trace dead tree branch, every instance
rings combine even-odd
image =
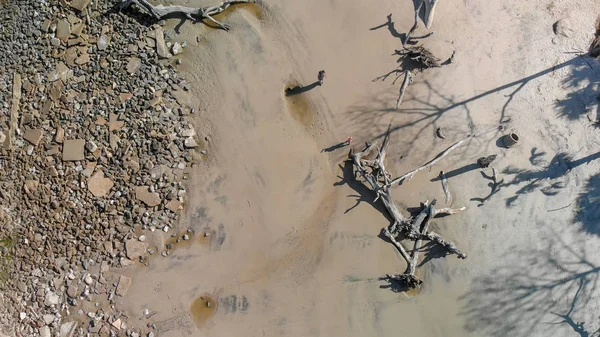
[[[464,211],[465,207],[455,209],[449,208],[435,209],[435,200],[430,203],[427,201],[423,203],[421,212],[413,219],[404,217],[394,202],[391,192],[391,187],[407,178],[411,177],[419,171],[436,163],[453,150],[463,144],[466,140],[484,135],[499,128],[497,127],[491,128],[479,134],[470,135],[454,144],[428,163],[421,167],[393,180],[385,167],[385,160],[390,140],[391,122],[380,148],[377,142],[367,143],[362,151],[350,154],[351,160],[360,175],[375,194],[374,202],[381,201],[393,220],[392,224],[382,230],[382,234],[394,245],[407,264],[407,270],[402,274],[387,274],[385,279],[399,283],[402,287],[409,288],[417,287],[423,283],[415,274],[419,255],[423,240],[429,240],[442,246],[451,254],[455,254],[460,258],[466,258],[465,254],[460,251],[454,243],[444,240],[440,235],[428,231],[429,225],[433,218],[439,215],[450,215]],[[415,241],[410,255],[399,238],[401,234],[406,239]]]
[[[436,6],[438,2],[438,0],[423,0],[425,3],[425,11],[424,22],[428,30],[429,29],[430,29],[433,22],[434,15]]]
[[[232,5],[243,3],[256,3],[256,0],[232,0],[224,1],[215,6],[203,7],[190,7],[175,5],[165,6],[159,5],[155,6],[146,0],[123,0],[120,6],[121,10],[128,8],[131,4],[135,4],[141,8],[150,15],[160,20],[161,19],[173,15],[182,15],[191,20],[196,21],[207,19],[214,23],[226,31],[230,29],[230,25],[219,22],[212,17],[213,16],[222,12]]]
[[[450,201],[451,204],[452,197],[451,194],[449,190],[449,187],[446,175],[445,175],[444,171],[440,171],[440,174],[443,191],[445,195],[445,202],[447,205]]]
[[[396,109],[399,109],[400,105],[402,102],[406,89],[413,79],[413,77],[410,71],[406,70],[404,73],[406,74],[399,92],[399,96],[397,101],[396,104]]]
[[[416,173],[432,166],[440,160],[447,156],[452,151],[460,146],[468,140],[479,137],[483,136],[493,131],[502,130],[503,126],[499,125],[488,129],[481,133],[477,134],[473,134],[466,137],[460,140],[451,146],[441,153],[435,158],[429,162],[424,165],[397,178],[391,181],[391,184],[400,184],[406,179],[410,180]]]

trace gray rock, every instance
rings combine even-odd
[[[106,50],[108,46],[109,42],[109,38],[104,34],[102,34],[98,39],[97,44],[98,50]]]
[[[44,303],[47,306],[58,305],[60,302],[60,297],[55,293],[51,291],[50,291],[46,293]]]
[[[177,42],[175,42],[172,47],[171,50],[173,55],[177,55],[183,52],[183,47]]]
[[[88,141],[86,145],[87,150],[92,153],[96,151],[98,148],[98,147],[95,142],[91,141]]]
[[[185,139],[184,144],[186,148],[194,148],[199,146],[199,145],[193,137],[189,137]]]
[[[159,58],[170,58],[171,56],[168,49],[164,39],[164,33],[162,29],[163,28],[158,28],[155,30],[156,46],[156,51]]]
[[[52,314],[47,314],[43,315],[43,320],[46,325],[49,325],[53,323],[56,317]]]
[[[51,337],[51,332],[49,327],[48,326],[44,326],[39,329],[39,331],[40,337]]]
[[[129,74],[134,74],[140,66],[141,64],[141,60],[138,58],[133,57],[131,58],[130,58],[126,66],[126,69]]]
[[[76,331],[77,323],[76,321],[70,321],[72,322],[68,322],[64,323],[60,326],[59,337],[73,337]]]

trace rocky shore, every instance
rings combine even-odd
[[[119,272],[119,268],[146,262],[151,255],[168,255],[168,247],[149,246],[145,236],[155,232],[187,240],[189,233],[173,233],[186,197],[186,170],[207,153],[201,148],[209,139],[197,135],[190,121],[196,108],[182,105],[178,101],[190,87],[177,73],[178,57],[186,43],[170,43],[172,34],[161,27],[162,22],[151,22],[131,8],[126,14],[113,10],[114,3],[95,0],[74,0],[70,2],[1,0],[0,5],[0,52],[0,201],[0,243],[1,331],[10,336],[155,336],[154,326],[137,326],[114,307],[115,298],[126,294],[132,279]]]

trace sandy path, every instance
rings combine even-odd
[[[556,118],[563,111],[554,102],[579,89],[564,83],[579,68],[586,76],[585,63],[563,52],[586,47],[594,17],[592,1],[579,2],[573,7],[566,1],[524,3],[515,1],[440,3],[434,27],[437,33],[425,43],[442,58],[457,50],[454,64],[418,75],[400,112],[393,110],[398,88],[389,81],[372,83],[372,79],[396,67],[392,51],[401,44],[392,27],[383,25],[389,12],[399,33],[412,26],[412,2],[377,1],[377,8],[372,3],[309,0],[301,2],[270,1],[259,19],[245,7],[224,18],[235,26],[229,34],[185,23],[178,38],[191,42],[184,55],[186,78],[196,85],[190,103],[200,108],[198,129],[211,140],[207,147],[210,159],[195,172],[183,228],[215,230],[211,244],[178,248],[169,259],[154,259],[148,268],[134,270],[134,284],[119,306],[134,314],[150,307],[165,336],[396,336],[400,333],[422,336],[546,336],[571,336],[574,329],[567,324],[551,325],[543,323],[556,320],[551,311],[566,311],[577,287],[565,288],[574,280],[524,299],[513,296],[532,279],[514,274],[523,269],[544,272],[552,265],[544,259],[557,252],[565,259],[576,257],[555,243],[556,231],[579,253],[599,242],[595,234],[581,233],[577,224],[564,228],[573,216],[572,210],[547,212],[572,202],[599,163],[578,166],[562,179],[560,168],[530,161],[533,147],[548,154],[539,158],[549,161],[557,151],[580,151],[575,159],[597,152],[598,136],[590,132],[585,118]],[[475,128],[484,129],[506,117],[512,118],[511,129],[525,136],[521,147],[507,151],[496,147],[497,134],[468,144],[431,171],[423,173],[397,191],[398,203],[411,207],[426,199],[443,199],[439,182],[433,181],[440,169],[462,173],[449,179],[455,206],[468,205],[467,213],[437,221],[436,230],[468,252],[469,260],[432,259],[419,271],[426,280],[426,288],[415,298],[385,290],[377,277],[389,272],[402,272],[403,265],[391,246],[377,237],[386,222],[379,210],[370,204],[370,195],[339,166],[348,148],[320,154],[320,150],[353,135],[357,143],[379,136],[393,118],[395,129],[388,168],[399,174],[419,165]],[[497,152],[496,165],[508,185],[481,207],[469,198],[487,195],[489,187],[478,171],[468,169],[477,157]],[[214,293],[220,300],[216,315],[198,330],[188,318],[190,304],[201,293]],[[325,84],[293,100],[282,95],[286,83],[311,84],[321,68],[329,73]],[[552,23],[569,14],[578,30],[569,39],[552,34]],[[591,304],[575,311],[579,320],[590,319],[599,308]],[[564,183],[558,194],[550,195],[539,192],[559,179]],[[433,137],[436,126],[444,127],[448,140]],[[592,107],[589,93],[583,93],[577,102]],[[560,247],[546,251],[548,239]],[[600,258],[597,253],[586,256],[591,262]],[[354,207],[358,194],[364,195],[358,207]],[[535,309],[520,312],[530,304]],[[526,187],[538,178],[539,184]],[[204,36],[197,45],[197,34]]]

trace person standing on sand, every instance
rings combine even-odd
[[[326,78],[326,74],[324,70],[320,70],[322,71],[319,71],[318,76],[318,81],[320,86],[323,85],[324,79]]]
[[[347,139],[346,144],[349,145],[352,143],[352,138],[350,135]]]

